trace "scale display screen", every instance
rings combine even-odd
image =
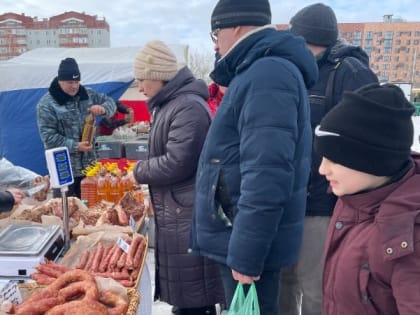
[[[45,152],[46,156],[48,171],[49,169],[51,188],[60,188],[72,184],[74,180],[73,177],[69,155],[68,150],[65,146],[60,148],[50,149]]]

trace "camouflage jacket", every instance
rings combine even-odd
[[[73,97],[63,92],[58,83],[57,77],[55,78],[50,85],[48,93],[43,96],[37,105],[37,121],[41,139],[43,142],[45,149],[49,149],[63,146],[68,148],[72,166],[73,173],[75,177],[82,176],[81,171],[96,159],[94,150],[87,152],[79,152],[77,149],[80,140],[85,119],[88,113],[89,107],[96,104],[102,105],[106,111],[106,116],[111,116],[115,113],[116,105],[113,99],[104,94],[100,94],[89,88],[86,88],[81,85],[77,94]]]

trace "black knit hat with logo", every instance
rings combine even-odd
[[[410,159],[411,146],[413,141],[413,125],[411,117],[414,111],[414,107],[406,98],[403,92],[399,87],[390,84],[380,85],[375,83],[363,87],[353,92],[345,92],[342,99],[322,120],[320,124],[315,130],[314,147],[317,153],[334,162],[355,170],[378,176],[392,176],[402,169]]]
[[[214,9],[211,16],[211,30],[242,26],[261,26],[271,24],[271,12],[270,5],[268,0],[219,0]]]
[[[327,47],[332,45],[337,41],[338,35],[338,29],[336,17],[334,12],[330,7],[321,3],[317,3],[305,7],[295,14],[290,21],[290,30],[293,34],[302,36],[308,44]]]
[[[58,80],[61,81],[79,81],[81,80],[81,76],[78,65],[75,59],[73,58],[67,58],[63,60],[62,60],[59,66],[58,73]]]

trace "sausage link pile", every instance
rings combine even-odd
[[[128,253],[125,253],[117,244],[105,246],[99,243],[96,247],[89,251],[84,252],[75,268],[89,272],[92,276],[98,276],[106,278],[112,278],[121,284],[126,287],[133,287],[139,275],[142,259],[146,249],[146,242],[144,237],[140,235],[135,235],[133,239],[127,237],[125,240],[130,245]],[[40,285],[49,285],[58,277],[70,269],[70,268],[56,264],[52,262],[47,262],[36,267],[37,271],[30,276]]]
[[[114,292],[110,291],[99,292],[94,276],[88,272],[83,270],[66,270],[61,268],[62,273],[46,287],[39,292],[32,295],[21,304],[17,305],[14,310],[17,315],[31,314],[32,315],[93,315],[109,315],[126,314],[128,307],[128,302],[120,295]],[[44,265],[51,267],[53,263]]]

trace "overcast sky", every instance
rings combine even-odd
[[[209,36],[211,11],[217,2],[216,0],[187,0],[183,1],[171,0],[81,0],[62,1],[40,0],[0,0],[0,13],[12,12],[25,14],[32,17],[36,16],[40,19],[50,17],[68,11],[75,11],[106,18],[111,28],[111,47],[126,46],[142,46],[147,40],[159,39],[171,44],[187,44],[192,49],[200,50],[205,49],[211,51],[212,47]],[[337,0],[324,2],[335,10],[339,22],[372,22],[381,21],[384,14],[394,14],[394,17],[401,17],[408,21],[420,21],[420,0]],[[272,20],[273,24],[288,23],[293,14],[303,7],[317,1],[291,0],[271,0]]]

